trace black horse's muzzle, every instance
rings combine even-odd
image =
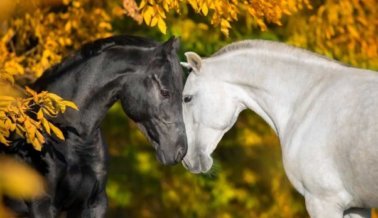
[[[171,152],[165,152],[161,150],[158,150],[156,155],[158,160],[164,165],[173,165],[179,163],[184,157],[186,153],[186,148],[185,150],[184,146],[179,146],[179,147],[176,152],[173,153],[174,155],[171,154]]]
[[[154,120],[155,122],[150,122],[139,125],[140,129],[145,133],[152,145],[156,151],[156,156],[159,161],[164,165],[171,165],[179,163],[183,159],[186,154],[187,150],[187,141],[185,129],[183,122],[167,123],[160,120]]]
[[[182,161],[187,152],[187,145],[186,134],[181,134],[178,139],[175,143],[169,142],[171,140],[167,140],[166,144],[160,144],[157,149],[157,155],[156,153],[157,158],[162,164],[167,165],[171,165],[176,164]]]

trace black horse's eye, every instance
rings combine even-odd
[[[170,94],[168,90],[163,90],[165,89],[161,90],[161,95],[166,98],[167,98],[171,95]]]
[[[184,98],[184,102],[187,103],[188,103],[192,100],[192,96],[185,96]]]

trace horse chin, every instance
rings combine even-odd
[[[161,163],[161,164],[166,165],[166,162],[164,154],[159,148],[160,147],[159,143],[155,142],[157,141],[151,140],[151,143],[154,149],[155,149],[156,155],[155,155],[157,160]]]
[[[164,165],[165,163],[165,159],[164,155],[160,149],[159,150],[159,146],[160,148],[159,143],[152,139],[149,140],[155,150],[156,154],[156,158],[160,163]]]
[[[184,158],[182,162],[183,166],[192,173],[194,174],[207,173],[211,168],[213,164],[213,159],[209,156],[204,154],[202,155],[198,155],[197,161],[191,161],[187,158]]]
[[[156,151],[158,151],[159,145],[159,143],[154,140],[150,139],[150,142],[153,147]]]

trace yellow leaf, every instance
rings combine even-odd
[[[59,106],[58,104],[60,112],[63,113],[65,112],[66,108],[67,107],[63,104],[60,104]]]
[[[46,108],[42,108],[43,113],[51,117],[56,116],[53,114],[49,112],[51,111]]]
[[[188,0],[189,3],[196,12],[198,11],[198,5],[196,0]]]
[[[166,34],[166,30],[167,28],[165,22],[161,17],[158,21],[158,27],[160,31],[164,34]]]
[[[349,32],[351,35],[352,36],[356,38],[359,38],[359,33],[358,32],[353,26],[349,25],[348,24],[347,28]]]
[[[51,130],[59,139],[64,140],[65,138],[61,130],[58,128],[53,124],[49,122],[49,127],[50,125]]]
[[[59,101],[63,99],[59,96],[53,93],[48,93],[48,95],[51,99],[55,101]]]
[[[256,19],[256,22],[262,31],[266,31],[267,30],[267,26],[266,25],[262,19]]]
[[[25,91],[28,93],[32,96],[36,96],[37,94],[37,93],[28,87],[25,87]]]
[[[64,105],[66,105],[66,106],[76,110],[80,110],[79,109],[75,103],[71,101],[64,101]]]
[[[149,6],[143,11],[143,17],[145,21],[146,24],[149,25],[150,25],[152,16],[153,16],[154,12],[153,8]]]
[[[12,128],[12,124],[11,120],[7,119],[4,124],[5,124],[5,128],[7,129],[11,129]]]
[[[43,109],[42,107],[43,112],[48,115],[52,117],[56,116],[58,113],[59,112],[55,111],[53,107],[49,105],[45,105]]]
[[[109,29],[109,31],[112,27],[111,24],[110,24],[107,22],[100,22],[99,27],[100,28]]]
[[[38,131],[37,130],[36,134],[38,141],[43,144],[44,142],[45,144],[45,140],[42,134]]]
[[[16,129],[16,124],[15,123],[11,123],[10,130],[13,131]]]
[[[40,141],[36,138],[35,137],[31,143],[32,144],[34,149],[38,151],[41,151],[42,149],[42,145]]]
[[[70,21],[68,21],[65,26],[64,29],[66,32],[70,32],[72,27],[72,25]]]
[[[40,196],[44,193],[45,188],[43,178],[39,175],[33,169],[22,163],[18,161],[4,157],[0,157],[0,188],[1,192],[9,196],[16,198],[29,199]]]
[[[24,127],[25,125],[27,135],[30,140],[30,142],[33,142],[34,140],[36,131],[37,131],[35,126],[30,123],[29,119],[26,119],[24,123]]]
[[[37,114],[37,119],[40,120],[43,118],[43,113],[41,109],[40,109]]]
[[[163,1],[163,6],[164,10],[168,12],[169,10],[169,6],[167,2],[168,1]]]
[[[155,25],[158,23],[158,19],[155,15],[155,17],[153,17],[151,23],[151,27],[157,26]]]
[[[230,25],[229,21],[228,21],[224,19],[222,19],[221,22],[221,30],[227,37],[229,34],[229,30],[231,26]]]
[[[221,27],[224,28],[230,28],[231,27],[229,21],[228,21],[224,19],[222,19],[221,23]]]
[[[6,139],[1,133],[0,136],[0,143],[1,143],[8,146],[9,145],[9,141],[7,140]]]
[[[146,5],[147,1],[146,0],[142,0],[140,3],[139,7],[137,8],[141,9]]]
[[[21,125],[17,124],[16,127],[16,131],[17,135],[24,139],[25,138],[23,132],[24,134],[25,130]]]
[[[42,120],[42,124],[46,132],[50,135],[51,135],[51,133],[49,123],[44,117]]]
[[[1,134],[4,138],[9,137],[10,133],[10,130],[5,127],[3,122],[0,122],[1,126],[0,124],[0,128],[1,132],[0,130],[0,136]]]
[[[208,12],[208,7],[206,3],[205,2],[202,6],[202,11],[205,16],[207,16]]]
[[[79,8],[81,5],[82,4],[78,1],[73,1],[73,6],[77,8]]]
[[[157,5],[156,10],[160,16],[160,17],[165,18],[166,18],[166,16],[164,10],[163,10],[159,7]]]

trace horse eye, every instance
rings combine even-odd
[[[166,98],[168,98],[170,95],[169,91],[167,90],[161,90],[161,95]]]
[[[192,100],[192,96],[185,96],[184,98],[184,102],[187,103],[188,103]]]

